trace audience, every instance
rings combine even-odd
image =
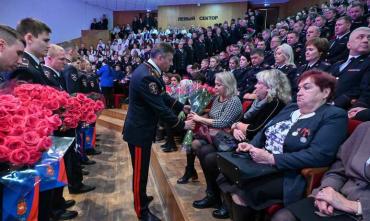
[[[218,182],[224,196],[224,200],[233,207],[228,209],[231,213],[234,221],[245,220],[245,217],[253,217],[255,212],[279,202],[288,205],[301,199],[305,190],[306,181],[300,174],[301,169],[309,167],[321,167],[330,165],[334,159],[340,145],[346,137],[347,119],[345,111],[329,104],[333,96],[335,87],[335,78],[326,73],[319,71],[306,71],[298,80],[299,90],[297,96],[297,103],[289,104],[277,115],[248,143],[240,143],[236,151],[249,153],[255,163],[273,165],[282,172],[274,176],[266,176],[252,181],[241,188],[227,180],[226,176],[222,178]]]

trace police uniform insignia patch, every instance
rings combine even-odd
[[[52,77],[50,72],[46,70],[45,69],[44,73],[47,78],[51,79],[51,77]]]
[[[71,77],[73,81],[77,81],[78,77],[77,74],[73,73],[72,75],[71,73]]]
[[[20,65],[22,67],[28,67],[30,63],[28,59],[24,58],[22,58],[22,61]]]
[[[148,84],[150,93],[157,95],[158,95],[158,91],[159,92],[157,84],[154,82],[152,82]]]

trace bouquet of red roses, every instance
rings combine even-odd
[[[206,84],[202,85],[204,86],[200,86],[190,94],[188,99],[191,107],[191,111],[192,111],[198,114],[202,114],[205,109],[210,103],[212,100],[215,93],[214,88],[211,87]],[[190,150],[193,139],[193,132],[192,130],[188,130],[183,140],[182,146],[185,151],[189,151]]]
[[[0,95],[0,162],[13,164],[18,166],[23,165],[31,165],[37,162],[41,157],[42,152],[46,151],[52,144],[50,137],[53,131],[57,129],[62,123],[58,115],[53,114],[50,110],[37,103],[33,103],[19,98],[12,95]]]
[[[104,108],[104,103],[101,101],[95,101],[87,97],[86,95],[78,93],[73,96],[71,96],[67,93],[63,91],[60,91],[54,88],[37,84],[22,84],[14,88],[14,95],[20,99],[27,104],[29,102],[46,108],[49,113],[54,113],[58,114],[62,121],[62,128],[76,128],[80,122],[84,122],[90,124],[95,122],[97,117],[96,114]]]

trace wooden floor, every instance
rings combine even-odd
[[[77,201],[76,205],[70,209],[79,211],[79,216],[72,220],[81,221],[132,221],[137,220],[133,206],[133,196],[131,190],[132,168],[127,143],[123,142],[121,134],[111,129],[107,129],[98,125],[97,132],[101,134],[100,149],[104,153],[90,158],[98,163],[85,167],[91,174],[84,177],[83,183],[96,186],[95,190],[88,193],[75,195],[69,195],[65,187],[64,196],[67,199],[73,199]],[[163,218],[163,209],[161,206],[158,193],[154,187],[151,175],[148,184],[148,194],[154,196],[154,200],[150,205],[151,211],[159,217]]]
[[[121,109],[116,109],[112,110],[105,110],[98,120],[97,131],[101,135],[100,148],[104,153],[90,158],[98,162],[97,164],[84,167],[90,171],[90,175],[85,177],[84,183],[97,186],[96,190],[85,194],[75,195],[69,195],[66,189],[64,195],[66,199],[73,199],[77,201],[76,206],[70,208],[79,212],[79,216],[73,220],[80,221],[126,221],[137,220],[133,207],[133,196],[131,190],[132,168],[127,144],[122,139],[121,133],[126,111]],[[154,200],[150,205],[150,210],[163,220],[172,221],[214,221],[211,214],[214,209],[196,209],[192,207],[192,202],[205,196],[205,181],[201,168],[196,160],[196,167],[199,177],[199,181],[180,185],[176,183],[177,179],[183,175],[186,162],[185,153],[180,150],[170,153],[165,153],[161,151],[160,146],[162,143],[153,144],[151,159],[151,167],[149,175],[148,194],[154,196]]]

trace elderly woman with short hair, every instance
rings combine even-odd
[[[251,106],[244,114],[242,119],[238,122],[233,124],[232,129],[234,137],[239,141],[251,140],[258,131],[263,128],[266,123],[277,114],[278,114],[283,107],[291,101],[291,90],[288,78],[280,71],[276,69],[272,69],[259,72],[256,76],[257,80],[254,93],[256,97]]]
[[[279,172],[275,175],[267,176],[252,180],[241,188],[230,181],[226,177],[220,177],[218,183],[225,200],[231,204],[233,221],[245,220],[248,216],[252,221],[255,211],[261,210],[277,203],[291,204],[301,199],[304,195],[306,182],[299,170],[311,167],[322,167],[330,165],[334,160],[339,147],[346,137],[348,119],[345,111],[328,103],[333,99],[336,81],[334,77],[327,73],[315,69],[304,73],[299,79],[297,99],[297,103],[293,103],[287,106],[258,132],[251,142],[239,144],[237,151],[242,152],[248,152],[254,162],[275,166]]]
[[[230,128],[233,123],[237,121],[240,117],[242,112],[242,106],[240,100],[237,95],[236,81],[232,73],[228,72],[221,72],[216,74],[215,83],[215,88],[216,96],[213,102],[210,110],[207,117],[200,116],[194,113],[190,113],[189,117],[197,123],[216,129],[225,129]],[[190,178],[197,179],[197,174],[194,167],[195,155],[196,151],[204,148],[209,143],[204,139],[201,138],[193,140],[192,145],[192,150],[187,153],[187,164],[186,168],[185,173],[177,182],[181,184],[187,183]],[[203,170],[202,159],[199,157]],[[211,186],[209,192],[213,192],[212,188]]]

